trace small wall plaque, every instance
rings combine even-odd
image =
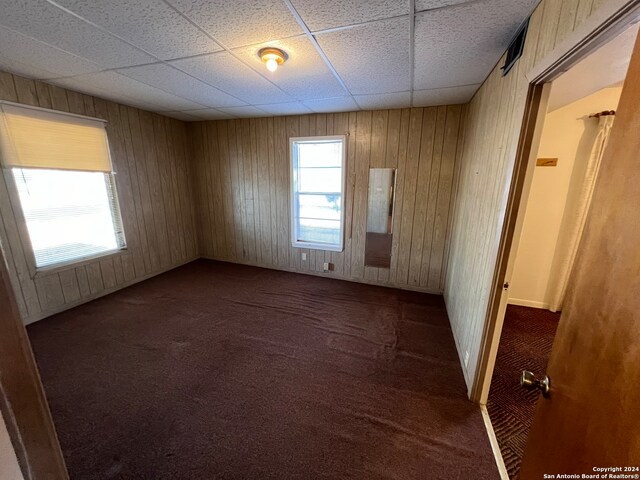
[[[535,166],[553,167],[557,166],[558,162],[558,158],[538,158]]]

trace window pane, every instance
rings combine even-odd
[[[299,192],[340,192],[342,185],[342,168],[298,168],[299,182]]]
[[[13,172],[36,261],[36,266],[41,267],[69,261],[124,247],[124,240],[119,219],[119,212],[113,210],[118,205],[113,195],[111,174],[99,172],[85,172],[38,169],[24,169],[14,168]]]
[[[298,217],[335,220],[340,220],[341,216],[341,195],[311,195],[299,194],[299,202]]]
[[[341,232],[339,220],[322,220],[299,218],[298,241],[315,243],[340,244]]]
[[[295,236],[294,245],[314,244],[310,248],[334,250],[343,246],[343,207],[342,203],[345,169],[343,164],[344,142],[333,138],[323,137],[316,137],[312,140],[304,139],[294,141],[292,154],[293,168],[293,199],[292,212]]]
[[[342,161],[342,141],[332,141],[330,142],[306,143],[298,143],[299,168],[322,167],[341,167]]]

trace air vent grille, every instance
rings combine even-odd
[[[516,63],[517,61],[522,55],[524,48],[526,36],[528,28],[529,20],[528,20],[521,26],[512,42],[508,48],[505,63],[502,68],[502,75],[506,76]]]

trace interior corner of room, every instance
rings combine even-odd
[[[634,192],[619,175],[630,166],[639,91],[626,77],[640,78],[637,0],[500,0],[346,2],[218,0],[105,1],[39,0],[23,5],[0,0],[0,304],[0,477],[12,480],[132,478],[436,478],[539,478],[547,464],[556,473],[585,473],[596,464],[629,463],[639,448],[622,432],[606,446],[602,412],[619,426],[637,409],[638,391],[626,386],[615,366],[634,361],[637,320],[630,293],[638,282],[624,268],[636,224],[626,208],[614,208],[613,196],[633,204]],[[585,400],[587,364],[601,375],[611,374],[620,408],[613,413],[598,383],[595,397]],[[606,335],[600,368],[586,361],[593,337]],[[593,441],[571,457],[569,441],[589,436]],[[584,263],[602,266],[606,259],[611,268],[592,273]],[[578,316],[593,326],[581,331]],[[584,409],[584,425],[573,413]],[[602,246],[615,244],[618,257]],[[569,362],[569,350],[583,363]],[[614,279],[626,282],[613,292]]]

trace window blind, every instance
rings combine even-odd
[[[115,186],[114,173],[56,170],[11,168],[13,173],[37,268],[69,263],[120,249],[125,247],[125,239]]]
[[[2,166],[10,168],[32,168],[100,172],[112,172],[108,142],[104,121],[76,116],[49,110],[26,107],[0,102],[0,141]]]

